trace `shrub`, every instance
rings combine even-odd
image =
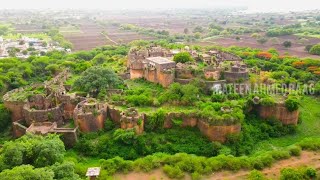
[[[317,171],[315,169],[311,168],[300,168],[296,169],[290,168],[285,168],[280,171],[280,179],[283,180],[306,180],[313,179],[317,177]]]
[[[166,114],[164,110],[160,108],[156,112],[151,115],[147,117],[146,125],[146,129],[151,130],[158,129],[162,129],[164,124]]]
[[[226,98],[224,94],[212,94],[211,98],[212,102],[224,102]]]
[[[265,97],[267,98],[263,98],[260,100],[260,104],[264,106],[274,106],[275,104],[275,100],[271,97]]]
[[[174,178],[182,178],[184,177],[184,173],[179,167],[175,166],[166,165],[163,167],[163,171],[169,176],[167,177]]]
[[[107,131],[109,131],[115,128],[116,127],[114,122],[108,118],[105,120],[104,127],[104,129]]]
[[[9,110],[6,109],[3,104],[0,104],[0,131],[2,131],[7,128],[10,124],[11,122],[11,118],[10,120],[11,115],[9,111]]]
[[[295,145],[290,147],[289,146],[289,151],[292,156],[299,156],[301,153],[301,147]]]
[[[290,48],[292,46],[292,42],[290,41],[285,41],[284,40],[283,45],[285,48]]]
[[[107,171],[109,175],[111,175],[117,172],[124,172],[126,173],[132,170],[133,168],[132,164],[134,163],[132,161],[124,160],[124,159],[120,157],[116,157],[111,159],[105,160],[104,159],[100,160],[101,168]]]
[[[319,44],[312,46],[312,47],[309,52],[312,54],[316,55],[320,55],[320,44]]]
[[[252,170],[247,177],[247,180],[267,180],[267,179],[261,171],[256,170]]]
[[[177,54],[176,54],[173,59],[176,63],[184,63],[194,61],[194,60],[188,52],[181,52]]]
[[[314,138],[307,138],[298,143],[299,146],[304,150],[313,150],[315,151],[320,150],[320,139]]]
[[[136,138],[136,135],[134,129],[126,129],[128,130],[121,129],[117,129],[113,134],[113,139],[116,141],[126,144],[133,144]]]
[[[292,97],[290,97],[285,100],[285,105],[287,109],[291,112],[297,110],[298,110],[299,106],[299,103],[297,99]]]

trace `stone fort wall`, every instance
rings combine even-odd
[[[288,111],[284,104],[285,103],[279,103],[274,106],[259,106],[258,109],[259,114],[261,118],[266,119],[274,118],[282,122],[283,124],[288,125],[297,125],[298,123],[299,115],[299,111],[297,110],[292,112]]]

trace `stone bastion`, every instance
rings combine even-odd
[[[104,128],[104,122],[107,117],[107,104],[100,103],[94,99],[88,99],[79,103],[75,108],[73,114],[75,125],[79,127],[80,131],[85,132],[91,132],[100,130]]]

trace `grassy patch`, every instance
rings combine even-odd
[[[258,143],[256,147],[255,152],[258,153],[262,151],[265,151],[279,148],[289,146],[307,137],[320,137],[320,98],[318,97],[306,96],[301,100],[300,115],[302,122],[298,125],[297,132],[295,135],[290,135],[278,138],[274,138]]]

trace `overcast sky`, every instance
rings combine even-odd
[[[47,8],[56,9],[60,8],[89,9],[139,9],[149,9],[162,8],[160,9],[169,8],[209,8],[235,6],[243,6],[247,7],[251,10],[268,11],[282,11],[316,9],[320,9],[320,0],[0,0],[0,8],[11,9],[13,8],[18,9],[43,8]]]

